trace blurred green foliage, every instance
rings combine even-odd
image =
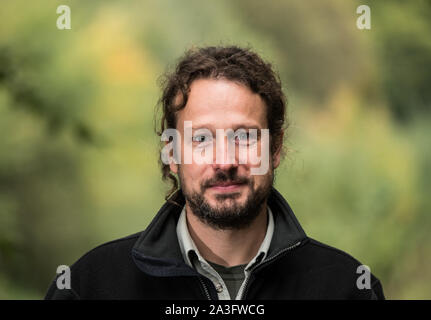
[[[158,140],[153,131],[154,109],[158,96],[157,77],[189,47],[216,44],[235,44],[252,47],[272,62],[281,75],[289,101],[289,128],[286,141],[289,151],[282,166],[277,170],[276,185],[288,200],[309,235],[348,252],[370,267],[381,280],[388,299],[431,298],[431,215],[431,151],[429,147],[431,90],[431,4],[424,0],[413,1],[264,1],[251,0],[225,1],[65,1],[34,2],[6,0],[2,2],[0,13],[0,299],[35,299],[42,298],[59,264],[72,264],[83,254],[100,243],[143,230],[162,204],[167,187],[162,182],[157,164]],[[372,30],[356,29],[356,6],[367,3],[371,8]],[[72,30],[58,30],[56,9],[59,4],[69,4],[72,12]]]

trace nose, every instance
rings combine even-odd
[[[236,148],[235,143],[230,141],[226,136],[224,139],[216,139],[214,159],[213,160],[213,165],[212,165],[214,169],[226,170],[230,170],[235,167],[238,167],[238,162]]]

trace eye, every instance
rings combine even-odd
[[[210,141],[210,137],[206,135],[195,135],[195,137],[194,135],[192,139],[193,141],[194,142],[201,143],[208,142]]]
[[[240,141],[247,141],[248,139],[248,133],[244,132],[241,132],[243,133],[239,133],[237,136],[237,139]]]
[[[250,145],[254,144],[257,140],[257,138],[255,134],[251,134],[248,132],[241,132],[235,135],[235,141],[237,144],[244,145]]]

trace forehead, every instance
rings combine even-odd
[[[178,127],[182,127],[184,121],[193,121],[193,128],[200,127],[205,127],[210,129],[248,127],[265,128],[267,127],[265,103],[259,95],[254,93],[247,86],[225,79],[200,79],[194,81],[191,85],[188,100],[186,106],[178,114]]]

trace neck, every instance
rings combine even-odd
[[[203,258],[208,261],[221,265],[229,267],[238,265],[245,264],[252,260],[257,253],[266,234],[267,226],[267,219],[268,215],[266,202],[261,211],[253,222],[246,228],[238,230],[223,230],[215,229],[206,224],[193,214],[187,203],[186,208],[187,224],[190,235]]]

